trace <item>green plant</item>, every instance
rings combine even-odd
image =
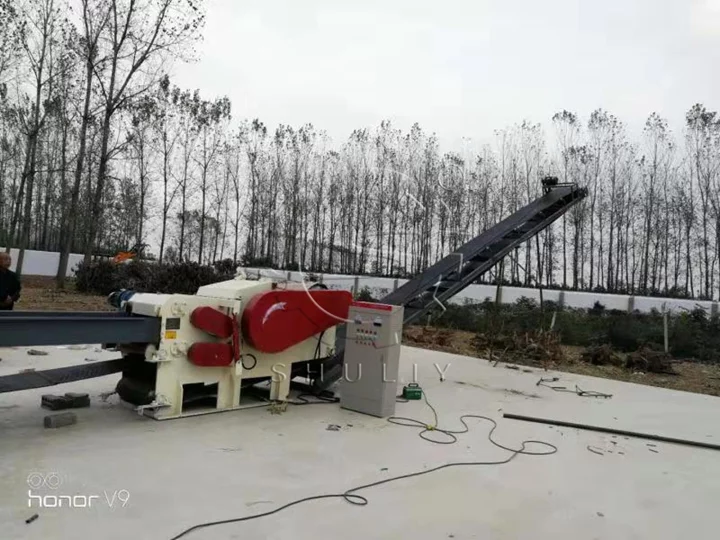
[[[543,312],[526,299],[521,299],[513,305],[497,305],[491,301],[475,304],[448,304],[445,311],[437,307],[430,310],[431,322],[434,326],[474,332],[485,335],[509,336],[515,334],[524,334],[543,329],[547,330],[554,313],[555,317],[554,328],[560,336],[563,344],[576,346],[607,345],[618,351],[634,351],[643,346],[659,350],[664,348],[664,316],[660,312],[646,313],[607,310],[597,304],[589,310],[564,308],[547,309],[547,303]],[[677,358],[692,358],[707,362],[720,362],[720,316],[709,317],[702,309],[691,312],[669,315],[669,341],[671,354]]]
[[[356,293],[355,300],[371,302],[376,302],[377,300],[373,296],[371,290],[366,286]]]
[[[102,260],[93,261],[87,264],[82,260],[78,265],[75,272],[76,284],[77,291],[88,293],[95,293],[105,295],[118,289],[118,278],[117,265],[109,260]]]

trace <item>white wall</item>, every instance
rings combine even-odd
[[[710,313],[718,312],[718,302],[635,296],[569,291],[543,290],[543,298],[547,301],[562,302],[566,307],[581,308],[592,308],[597,301],[607,308],[626,311],[630,308],[643,312],[649,312],[654,308],[662,312],[664,307],[669,311],[693,310],[699,307]],[[408,281],[401,279],[329,274],[313,274],[319,277],[329,288],[351,290],[357,285],[360,290],[367,286],[374,298],[380,298]],[[480,303],[488,299],[494,301],[496,296],[496,287],[492,285],[470,285],[450,300],[450,303],[461,304],[467,302]],[[501,303],[512,304],[522,297],[530,298],[539,301],[540,295],[539,289],[503,286],[501,294]],[[246,268],[245,270],[251,276],[259,273],[264,276],[287,279],[289,274],[291,281],[302,281],[307,274],[268,269]]]
[[[52,252],[29,250],[25,250],[22,273],[23,275],[56,276],[59,263],[60,254],[57,252]],[[66,276],[73,276],[78,263],[83,259],[83,255],[77,254],[70,254]],[[10,249],[12,260],[11,270],[15,270],[18,256],[18,249]],[[5,251],[5,247],[0,247],[0,251]]]
[[[360,289],[368,287],[374,297],[380,298],[408,281],[403,279],[329,274],[315,274],[322,277],[322,282],[334,289],[353,290],[357,283]],[[662,312],[664,304],[669,311],[690,310],[700,307],[709,313],[718,312],[718,302],[688,300],[634,296],[632,300],[632,308],[643,312],[649,312],[654,308]],[[631,297],[624,295],[617,295],[585,292],[565,291],[562,297],[564,305],[575,308],[591,308],[598,301],[608,309],[627,310],[631,305]],[[26,250],[23,266],[23,275],[56,276],[60,253],[30,250]],[[479,303],[487,299],[495,300],[496,287],[492,285],[470,285],[449,302],[457,304],[468,302]],[[539,301],[539,290],[534,288],[502,287],[501,303],[513,303],[523,296]],[[247,272],[283,279],[287,279],[290,274],[290,281],[302,281],[306,275],[302,273],[268,269],[246,268]],[[67,276],[73,276],[77,265],[84,257],[80,254],[70,254]],[[561,290],[543,290],[543,299],[557,302],[561,301]],[[11,270],[16,268],[18,250],[10,249],[13,260]]]

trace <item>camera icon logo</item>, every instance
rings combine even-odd
[[[56,489],[61,485],[62,481],[59,474],[54,472],[44,474],[37,472],[31,472],[27,478],[27,483],[30,488],[35,489],[45,488]]]

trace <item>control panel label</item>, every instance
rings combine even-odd
[[[165,324],[166,330],[179,330],[180,328],[181,320],[178,316],[178,318],[170,318],[166,319],[166,323]]]

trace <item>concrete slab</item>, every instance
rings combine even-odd
[[[498,418],[497,441],[516,448],[526,439],[544,440],[559,447],[555,455],[542,457],[520,456],[505,465],[454,468],[373,488],[362,493],[370,502],[365,508],[330,499],[307,503],[261,519],[198,530],[183,538],[202,540],[235,538],[300,539],[466,539],[643,539],[716,539],[720,521],[716,508],[720,495],[720,453],[661,443],[649,448],[645,441],[500,419],[503,411],[522,411],[547,416],[571,410],[576,418],[616,416],[628,426],[665,426],[668,432],[720,439],[720,399],[566,374],[556,374],[562,382],[613,394],[611,401],[594,400],[535,386],[542,371],[513,371],[481,360],[404,347],[402,371],[407,382],[414,371],[438,412],[441,426],[456,429],[460,414],[480,414]],[[0,537],[16,540],[88,538],[121,539],[168,539],[194,524],[269,511],[294,499],[324,493],[340,493],[354,486],[455,461],[503,460],[509,454],[487,442],[488,427],[477,422],[455,445],[435,445],[419,439],[414,430],[340,409],[334,404],[291,407],[282,416],[255,409],[163,422],[140,417],[113,396],[103,402],[99,395],[113,390],[117,375],[51,389],[91,393],[92,407],[77,410],[78,424],[58,430],[43,429],[40,397],[47,389],[0,395]],[[86,357],[112,358],[112,353],[49,348],[50,356],[32,357],[22,350],[0,350],[0,376],[32,365],[48,368],[83,362]],[[32,495],[96,496],[91,507],[38,508],[36,500],[28,507],[28,489]],[[433,416],[423,402],[398,403],[397,414],[430,422]],[[329,423],[342,426],[339,431],[328,431]],[[25,523],[35,512],[40,516],[32,524]],[[445,370],[445,381],[440,383],[438,370]],[[33,490],[28,482],[46,484]]]

